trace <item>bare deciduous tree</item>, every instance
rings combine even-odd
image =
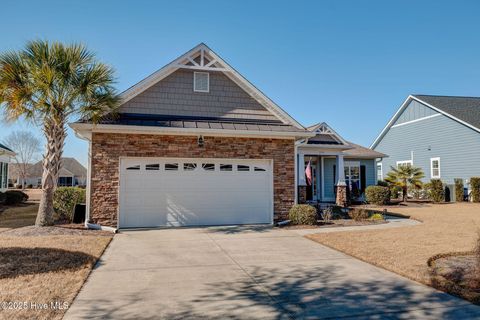
[[[25,188],[29,165],[39,159],[41,141],[30,132],[26,131],[14,131],[4,139],[5,144],[11,148],[16,154],[14,158],[14,162],[16,163],[18,169],[18,173],[22,187],[22,189]]]

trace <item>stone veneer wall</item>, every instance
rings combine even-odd
[[[92,137],[92,173],[91,188],[90,217],[95,223],[117,227],[119,172],[119,157],[167,157],[190,158],[226,158],[249,159],[273,159],[274,199],[274,214],[275,220],[287,219],[289,210],[294,202],[294,140],[286,139],[243,138],[225,137],[205,137],[205,143],[203,147],[198,146],[196,136],[177,136],[128,134],[94,133]]]

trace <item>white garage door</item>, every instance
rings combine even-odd
[[[273,219],[273,189],[272,166],[270,160],[236,160],[214,159],[181,159],[159,158],[126,158],[121,160],[120,167],[119,221],[120,227],[185,226],[272,223]]]

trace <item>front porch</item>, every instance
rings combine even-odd
[[[364,192],[367,186],[376,184],[377,180],[375,165],[375,159],[385,155],[346,141],[325,123],[310,127],[309,130],[316,132],[317,136],[296,143],[297,176],[297,203],[307,203],[322,204],[335,203],[341,206],[347,205],[349,201],[360,202],[364,201]],[[306,172],[309,164],[310,171]]]

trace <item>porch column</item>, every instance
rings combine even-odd
[[[348,204],[347,193],[347,189],[346,191],[347,186],[345,181],[344,164],[344,159],[343,155],[337,155],[336,158],[337,178],[336,189],[336,204],[340,206],[345,206]]]

